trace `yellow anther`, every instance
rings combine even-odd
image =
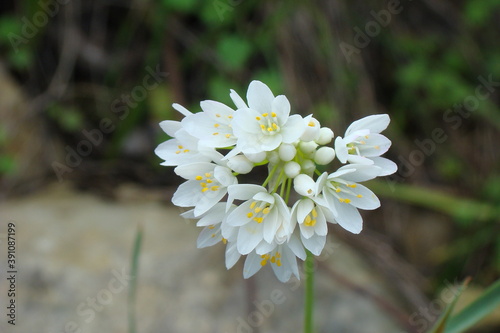
[[[233,116],[231,115],[226,116],[230,119],[233,119]]]
[[[262,120],[261,119],[261,117],[257,116],[254,118],[258,121]]]
[[[373,147],[378,150],[380,149],[380,146],[379,147],[378,145]]]
[[[262,130],[266,129],[266,126],[262,124],[260,125],[261,129],[264,129]]]
[[[267,264],[267,260],[265,259],[264,258],[261,262],[261,266],[265,266]]]
[[[337,193],[341,192],[341,189],[340,188],[336,188],[335,192],[336,190],[336,194]]]
[[[360,194],[359,195],[358,193],[357,198],[362,198],[364,196]]]
[[[182,145],[178,145],[179,150],[180,149],[183,149],[183,146]]]
[[[317,221],[318,220],[314,219],[311,221],[311,226],[315,226],[315,225]]]
[[[350,199],[345,199],[345,203],[349,204],[351,201]]]
[[[279,268],[281,265],[281,261],[279,258],[276,262],[276,264]]]
[[[270,212],[270,208],[269,207],[265,207],[267,208],[264,208],[262,212],[264,213],[262,214],[268,214]]]
[[[251,203],[250,207],[252,210],[255,206],[257,202],[255,201]]]
[[[227,244],[227,239],[223,238],[222,239],[223,244]]]
[[[277,258],[281,258],[281,253],[280,252],[276,252],[276,256]]]
[[[226,138],[230,138],[231,136],[231,134],[226,134],[225,136]]]
[[[216,227],[213,225],[208,226],[209,229],[213,229]]]
[[[203,177],[199,175],[194,178],[199,181],[203,179]]]
[[[206,180],[207,183],[211,183],[214,181],[208,178]]]
[[[217,113],[216,116],[217,117],[221,117],[221,115]]]
[[[309,215],[307,215],[304,221],[304,223],[306,226],[310,226],[311,220],[311,216]]]
[[[177,152],[176,150],[176,154],[180,154],[181,152],[179,149]]]
[[[276,123],[272,123],[272,126],[274,130],[277,130],[278,127]]]
[[[206,178],[211,177],[211,173],[205,173],[205,177],[208,177]]]
[[[189,149],[186,149],[182,151],[185,153],[189,152]]]
[[[254,209],[255,213],[259,213],[262,209],[261,207],[257,207]]]
[[[262,223],[263,221],[263,217],[255,217],[257,218],[252,219],[258,223]]]
[[[366,144],[366,142],[362,140],[362,141],[359,142],[362,144]]]
[[[355,184],[349,184],[351,185],[346,185],[351,188],[355,188],[358,186]]]
[[[368,139],[369,139],[369,135],[366,135],[365,138]]]
[[[214,136],[220,134],[218,132],[214,132],[213,134]]]
[[[339,198],[339,201],[342,203],[346,202],[345,201],[345,199]]]
[[[201,185],[199,186],[203,187],[207,187],[207,184],[204,182],[203,182],[199,184]]]
[[[214,238],[216,237],[216,234],[212,234],[211,237]]]
[[[271,115],[273,117],[277,117],[277,114],[274,112],[272,112]]]
[[[203,187],[201,190],[203,193],[209,190],[208,187]]]
[[[211,186],[210,190],[211,189],[213,191],[217,191],[219,188],[219,186]]]
[[[313,190],[312,192],[312,189],[308,189],[307,192],[308,194],[312,194]]]
[[[268,115],[268,113],[263,113],[262,115],[263,117],[267,117]]]
[[[213,125],[215,126],[213,127],[217,128],[221,125],[217,123]]]
[[[315,127],[315,123],[311,121],[308,123],[309,128],[310,127]]]
[[[272,256],[270,261],[272,262],[270,263],[275,263],[276,261],[276,257],[274,256]]]
[[[254,217],[253,216],[253,214],[254,213],[251,212],[247,213],[247,217],[250,218]]]
[[[316,209],[312,209],[312,211],[311,212],[313,217],[316,218],[318,215]]]
[[[272,132],[273,130],[273,128],[272,127],[268,127],[267,130],[268,132]]]

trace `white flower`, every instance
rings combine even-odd
[[[326,236],[328,231],[327,224],[327,215],[333,220],[327,209],[319,205],[311,199],[307,198],[303,198],[295,203],[292,209],[292,219],[297,220],[300,230],[301,240],[305,247],[315,255],[320,255],[323,248],[324,248],[326,241]]]
[[[379,157],[387,151],[391,145],[391,141],[379,133],[388,126],[390,119],[387,114],[368,116],[356,121],[351,124],[346,131],[344,138],[338,136],[335,141],[335,149],[339,160],[343,163],[349,162],[355,164],[373,164],[381,168],[381,172],[379,176],[385,176],[394,173],[397,169],[396,164],[387,159]]]
[[[155,154],[159,157],[165,160],[161,165],[168,166],[175,166],[197,162],[209,162],[215,158],[220,154],[212,148],[207,147],[201,144],[198,138],[189,135],[182,127],[175,132],[175,138],[166,141],[160,144],[155,150]],[[174,123],[169,123],[169,130],[175,127]],[[161,123],[163,124],[162,128],[166,128],[167,123]]]
[[[303,260],[306,258],[306,253],[302,245],[295,235],[292,235],[288,242],[281,244],[273,244],[273,249],[267,253],[259,254],[255,251],[250,252],[245,261],[243,272],[244,279],[252,276],[256,273],[263,267],[267,265],[271,266],[277,278],[282,282],[287,282],[293,273],[297,279],[300,279],[297,262],[297,257]]]
[[[230,147],[236,144],[236,138],[233,134],[232,125],[234,110],[227,106],[219,102],[208,100],[200,102],[200,105],[203,111],[184,118],[181,123],[188,133],[202,141],[205,146],[217,148]]]
[[[318,187],[322,188],[323,200],[320,202],[331,210],[336,222],[345,229],[356,234],[362,230],[362,219],[358,209],[371,210],[378,208],[380,206],[380,202],[373,192],[364,186],[357,183],[357,182],[369,180],[378,176],[380,172],[380,168],[372,165],[346,165],[329,175],[325,172],[317,179]]]
[[[289,116],[290,110],[290,104],[287,98],[282,95],[275,97],[271,91],[266,85],[259,81],[251,81],[247,92],[248,108],[239,108],[234,114],[234,118],[232,123],[234,135],[237,137],[237,147],[244,153],[258,153],[264,151],[271,151],[277,148],[282,142],[287,143],[292,143],[298,139],[302,134],[304,130],[304,123],[301,115],[295,115]]]
[[[227,192],[227,187],[237,183],[237,180],[229,168],[211,163],[201,162],[178,166],[175,170],[176,174],[188,180],[180,185],[173,197],[172,201],[176,206],[183,207],[190,207],[194,206],[194,216],[197,217],[206,212],[221,200]]]
[[[229,214],[227,220],[227,224],[239,228],[237,240],[237,248],[240,254],[246,255],[255,249],[263,240],[269,244],[289,238],[293,231],[295,226],[290,217],[290,210],[285,203],[283,199],[276,193],[271,194],[262,186],[247,184],[231,185],[228,189],[228,204],[231,204],[235,199],[240,200],[246,200]]]
[[[306,116],[303,120],[305,125],[304,127],[304,131],[301,136],[300,139],[302,141],[315,141],[319,138],[320,132],[320,125],[319,121],[315,119],[312,115],[308,115],[310,116]]]

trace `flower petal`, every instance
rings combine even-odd
[[[247,97],[248,105],[251,109],[255,110],[261,114],[267,112],[271,112],[271,106],[274,99],[274,96],[272,92],[269,87],[260,81],[255,80],[250,83],[247,93]]]
[[[371,115],[355,121],[347,128],[346,132],[346,136],[352,132],[358,130],[369,129],[371,133],[379,133],[386,129],[390,122],[390,117],[386,114],[380,114],[378,115]]]

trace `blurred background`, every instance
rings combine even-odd
[[[146,272],[144,281],[157,281],[156,290],[138,289],[151,298],[180,285],[164,285],[168,267],[163,262],[162,247],[169,248],[166,224],[176,222],[179,211],[168,204],[180,180],[170,168],[162,167],[153,149],[169,137],[157,126],[161,120],[182,118],[170,105],[176,102],[197,113],[201,99],[217,100],[232,106],[228,89],[234,89],[244,97],[249,81],[257,79],[267,83],[276,95],[285,94],[292,104],[292,112],[314,116],[340,136],[353,120],[375,113],[388,113],[393,121],[384,134],[394,142],[386,156],[399,164],[398,173],[369,185],[382,198],[382,208],[364,214],[365,228],[359,237],[332,227],[332,242],[358,258],[367,277],[353,283],[350,271],[339,271],[334,250],[329,267],[318,267],[326,286],[334,284],[380,309],[380,316],[394,322],[393,331],[423,332],[425,323],[435,319],[420,316],[419,309],[428,308],[448,283],[473,279],[465,300],[475,298],[479,292],[500,277],[500,150],[498,144],[500,137],[500,0],[428,1],[313,1],[183,0],[129,1],[27,0],[0,2],[0,184],[2,229],[9,220],[18,221],[26,275],[18,281],[45,302],[45,320],[18,319],[51,332],[61,332],[72,315],[83,323],[87,317],[75,313],[80,301],[94,294],[112,277],[110,271],[128,264],[137,223],[143,223],[153,239],[144,269],[163,273],[155,277]],[[193,261],[200,256],[217,263],[205,281],[214,290],[233,280],[217,311],[207,315],[204,327],[195,326],[198,332],[220,332],[209,321],[231,311],[225,331],[251,332],[233,318],[254,308],[251,302],[234,311],[231,304],[270,296],[256,296],[268,281],[263,278],[242,282],[240,266],[227,273],[222,262],[223,252],[196,251],[196,227],[179,222],[178,232]],[[147,323],[139,323],[145,333],[171,327],[171,332],[188,332],[187,323],[170,326],[177,318],[164,319],[170,308],[157,301]],[[110,332],[126,332],[126,323],[91,321],[81,332],[106,328]],[[500,322],[498,312],[470,332],[498,332]],[[250,325],[253,332],[283,329],[266,316],[265,324]],[[209,268],[188,264],[177,278],[196,275]],[[121,304],[103,316],[124,316],[125,295]],[[42,306],[30,297],[19,312]],[[97,281],[97,286],[78,292],[70,289]],[[77,257],[55,258],[73,251],[80,253]],[[292,308],[300,313],[300,293]],[[64,298],[65,290],[75,291],[74,297]],[[335,323],[322,322],[325,333]],[[368,327],[344,332],[371,332]],[[82,238],[88,225],[94,233]],[[112,253],[108,263],[97,260]],[[194,295],[187,304],[200,304]],[[375,276],[382,286],[373,287]]]

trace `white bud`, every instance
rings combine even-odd
[[[319,121],[314,118],[311,115],[304,118],[305,125],[303,134],[300,138],[300,140],[305,141],[312,141],[318,138],[320,129],[320,125]]]
[[[325,145],[331,142],[334,136],[334,133],[330,128],[326,127],[322,127],[319,132],[319,137],[315,140],[318,144],[323,145]]]
[[[276,164],[280,162],[280,158],[278,153],[276,151],[272,151],[267,153],[267,160],[272,164]]]
[[[289,161],[293,159],[295,157],[296,153],[296,149],[294,145],[290,144],[282,143],[279,148],[279,156],[282,161]]]
[[[255,163],[259,163],[265,160],[266,158],[266,152],[262,151],[263,152],[255,153],[246,153],[245,156],[251,161]]]
[[[317,150],[315,155],[314,160],[318,165],[326,165],[333,161],[335,157],[335,151],[333,148],[329,147],[322,147]]]
[[[254,164],[248,158],[243,155],[237,155],[228,159],[227,166],[234,171],[240,174],[246,174],[250,172],[253,168]]]
[[[311,142],[300,142],[299,147],[302,152],[307,156],[315,152],[315,151],[318,146],[318,144],[313,141],[309,141]]]
[[[285,173],[288,178],[295,178],[300,173],[301,167],[298,163],[293,161],[290,161],[285,164],[284,169]]]
[[[315,188],[316,186],[314,180],[309,176],[305,174],[300,174],[294,178],[294,188],[297,193],[304,196],[311,196],[315,194]]]
[[[301,165],[301,167],[302,171],[308,175],[312,175],[314,172],[316,168],[316,167],[315,163],[311,160],[304,160]]]

